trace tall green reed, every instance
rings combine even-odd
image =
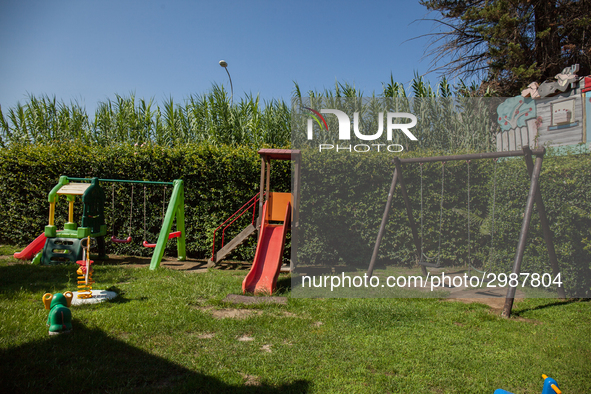
[[[159,105],[152,100],[136,99],[135,95],[119,96],[99,103],[92,120],[84,108],[75,102],[67,104],[49,96],[29,96],[27,101],[5,111],[0,106],[0,147],[16,144],[42,144],[55,145],[68,141],[78,141],[83,144],[94,144],[107,147],[122,144],[153,144],[161,146],[182,146],[188,144],[198,144],[287,147],[291,145],[292,109],[282,100],[261,101],[259,97],[247,94],[238,101],[233,101],[223,86],[214,84],[208,93],[190,95],[184,102],[175,102],[171,96]],[[412,112],[420,115],[422,137],[417,147],[447,150],[454,148],[488,150],[494,147],[490,123],[486,118],[487,104],[474,98],[491,93],[479,93],[476,85],[467,86],[462,82],[453,86],[444,78],[434,87],[417,74],[407,89],[391,77],[388,83],[383,85],[381,97],[394,99],[391,110],[399,112]],[[326,108],[339,108],[346,103],[355,111],[363,111],[368,119],[380,109],[372,105],[354,85],[336,81],[334,89],[307,92],[307,96],[322,101]],[[294,82],[294,100],[304,97],[298,84]],[[450,110],[461,108],[457,115],[449,116]],[[364,124],[364,129],[369,130],[374,125]]]

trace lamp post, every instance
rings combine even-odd
[[[227,69],[228,64],[227,63],[225,60],[220,60],[219,62],[220,66],[224,68],[226,71],[228,75],[230,81],[231,87],[231,104],[233,101],[233,89],[231,77]]]

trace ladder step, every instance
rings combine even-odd
[[[243,230],[233,239],[225,245],[222,249],[215,253],[215,261],[211,261],[211,263],[215,264],[224,259],[228,255],[235,249],[242,244],[251,236],[256,232],[256,227],[251,224]]]

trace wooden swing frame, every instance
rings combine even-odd
[[[381,241],[383,237],[396,186],[399,182],[410,225],[417,255],[420,258],[421,246],[406,187],[403,176],[403,164],[468,160],[489,159],[509,157],[524,157],[530,179],[530,187],[524,212],[522,224],[513,264],[512,273],[519,276],[534,206],[536,205],[543,231],[543,235],[548,253],[553,275],[557,276],[560,272],[559,266],[553,242],[553,235],[549,225],[539,185],[539,181],[545,149],[543,148],[532,150],[527,146],[523,146],[522,150],[499,152],[430,157],[401,159],[397,157],[393,159],[395,166],[392,181],[380,227],[368,269],[367,276],[372,276]],[[502,314],[506,318],[510,317],[515,295],[516,287],[508,287]],[[558,298],[566,298],[564,287],[558,286]],[[422,264],[421,268],[423,276],[427,275],[427,269]],[[531,156],[536,156],[535,163]]]

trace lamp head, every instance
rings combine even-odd
[[[220,66],[226,68],[228,64],[227,63],[225,60],[220,60],[219,62]]]

